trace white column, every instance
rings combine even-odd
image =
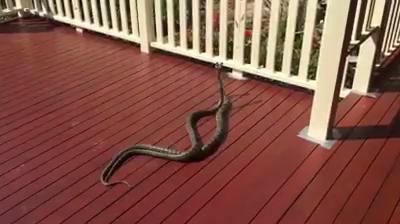
[[[369,90],[371,79],[377,58],[379,57],[380,51],[382,44],[387,22],[389,12],[386,10],[390,10],[390,1],[382,0],[376,0],[372,19],[371,26],[375,27],[379,26],[380,28],[378,31],[369,36],[367,40],[359,46],[360,48],[357,62],[357,66],[354,78],[352,90],[358,93],[363,94],[367,94]]]
[[[336,112],[338,102],[348,46],[351,38],[355,11],[357,4],[357,0],[329,0],[328,2],[320,53],[317,75],[317,81],[312,109],[310,122],[307,133],[309,137],[317,141],[324,142],[330,136]]]
[[[153,1],[145,0],[138,0],[139,28],[141,43],[141,51],[147,53],[151,52],[150,51],[150,45],[154,38],[154,32],[153,5]]]
[[[235,64],[239,65],[243,65],[244,63],[244,46],[245,36],[246,14],[246,10],[247,0],[236,0],[235,3],[235,7],[234,28],[234,32],[233,55],[233,60]],[[232,72],[231,77],[238,79],[244,79],[243,74],[242,72],[234,69]]]

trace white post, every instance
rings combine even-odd
[[[138,6],[139,28],[141,43],[141,51],[146,53],[150,53],[151,43],[154,38],[154,29],[153,8],[153,1],[145,0],[138,0]]]
[[[236,0],[235,3],[235,8],[234,27],[233,60],[235,64],[242,65],[244,62],[244,50],[245,32],[246,14],[246,10],[247,0]],[[243,75],[243,72],[233,69],[231,76],[233,78],[241,80],[245,79]]]
[[[74,19],[80,22],[82,22],[81,9],[78,1],[76,0],[72,0],[72,5],[73,9]]]
[[[376,0],[371,25],[374,27],[379,26],[379,30],[372,34],[368,38],[365,42],[361,44],[358,56],[357,66],[354,78],[352,90],[357,93],[362,94],[368,94],[369,89],[374,67],[377,60],[379,56],[388,17],[388,12],[384,9],[391,9],[386,6],[390,6],[390,1],[382,0]]]
[[[26,14],[24,10],[28,8],[30,8],[30,4],[29,1],[23,0],[17,0],[15,1],[16,5],[17,10],[18,9],[22,9],[20,10],[22,11],[18,12],[18,16],[21,18],[25,16]]]
[[[320,53],[317,75],[317,81],[312,108],[310,123],[307,132],[308,137],[318,143],[326,143],[326,141],[331,135],[333,125],[337,107],[340,92],[348,46],[351,38],[355,11],[357,4],[357,0],[329,0],[328,2]]]
[[[19,9],[24,8],[22,7],[24,2],[27,2],[22,0],[17,0],[15,1],[16,5],[16,9],[17,8]]]

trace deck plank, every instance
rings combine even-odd
[[[266,149],[250,164],[244,169],[216,195],[198,212],[189,220],[193,223],[212,222],[218,222],[226,219],[234,223],[241,223],[250,221],[262,207],[264,203],[278,191],[286,181],[297,169],[303,161],[316,145],[296,137],[300,130],[306,126],[309,114],[309,110],[297,119],[287,128],[285,128],[285,132],[281,133],[277,139],[266,145]],[[230,209],[234,215],[227,217],[228,214],[221,216],[217,216],[216,213],[221,206],[227,206],[229,211]],[[227,205],[223,205],[223,201],[228,199],[233,202]],[[261,141],[257,144],[253,144],[252,148],[257,148]],[[261,139],[266,142],[269,138]],[[263,170],[259,174],[256,170]],[[205,214],[214,214],[208,216]],[[263,196],[260,196],[261,191]]]
[[[164,197],[167,196],[165,190],[171,191],[171,193],[175,191],[179,185],[171,188],[171,186],[179,180],[183,184],[188,181],[192,181],[193,176],[206,169],[207,163],[213,163],[218,160],[220,165],[227,163],[223,160],[221,160],[219,154],[232,153],[226,150],[234,147],[234,142],[237,138],[235,137],[237,132],[232,130],[241,130],[245,131],[247,129],[245,125],[249,126],[253,123],[257,122],[259,117],[263,116],[262,111],[269,115],[268,111],[273,110],[287,97],[288,93],[284,91],[280,91],[275,88],[271,88],[263,93],[265,103],[256,104],[251,107],[247,107],[246,110],[251,109],[256,111],[252,112],[254,121],[249,122],[249,118],[243,117],[245,116],[242,112],[241,122],[236,126],[231,127],[230,137],[232,136],[228,141],[225,146],[220,149],[216,156],[212,158],[212,161],[209,160],[198,164],[198,166],[192,167],[179,165],[178,168],[180,168],[179,172],[173,175],[171,179],[159,186],[156,192]],[[132,214],[139,218],[141,213],[149,212],[149,210],[132,211],[129,207],[133,205],[126,203],[126,210],[129,210],[121,218],[131,217]],[[124,211],[118,211],[119,202],[113,205],[111,209],[106,210],[105,214],[117,214],[109,217],[119,218],[117,217]],[[183,139],[175,145],[178,148],[186,148],[189,143],[188,143],[187,139]],[[96,222],[105,218],[103,214],[99,214],[92,222]],[[204,180],[205,176],[200,178],[196,178],[198,186],[199,187]],[[237,121],[233,115],[232,120],[232,124],[235,125]],[[129,201],[129,197],[124,196],[124,201]],[[113,219],[106,218],[107,220],[113,221]],[[211,131],[209,126],[207,132]],[[135,217],[133,221],[138,220]],[[172,166],[176,166],[175,164],[171,164]],[[140,203],[143,201],[137,201]]]

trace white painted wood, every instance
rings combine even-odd
[[[366,32],[371,26],[375,26],[376,25],[372,23],[373,12],[375,7],[375,0],[367,0],[366,11],[366,18],[364,19],[363,28],[362,27],[363,33],[362,33],[363,35],[365,30]]]
[[[153,12],[153,1],[143,0],[138,0],[138,4],[139,24],[140,33],[141,45],[141,51],[146,53],[150,53],[151,42],[153,42],[154,37],[154,33],[153,26],[154,22],[153,17],[154,17]]]
[[[262,13],[263,9],[264,11],[263,4],[263,0],[255,0],[254,6],[253,21],[252,37],[251,44],[251,65],[257,68],[259,67],[260,57],[260,45],[261,39]]]
[[[396,4],[393,10],[394,10],[393,13],[394,17],[393,20],[393,24],[390,30],[389,35],[389,51],[391,52],[395,50],[395,35],[394,37],[396,30],[397,26],[399,23],[400,12],[399,9],[400,5],[400,1],[395,1],[395,5]]]
[[[395,35],[396,45],[398,47],[400,43],[400,17],[399,15],[399,20],[397,22],[397,26]],[[397,13],[399,13],[400,15],[400,9],[399,10]]]
[[[391,36],[391,50],[395,52],[396,46],[397,39],[396,41],[395,36],[398,26],[400,22],[400,1],[397,1],[397,5],[396,9],[394,13],[395,16],[396,14],[395,20],[395,24],[392,31]]]
[[[55,5],[53,0],[48,0],[48,5],[51,13],[54,14],[56,12]]]
[[[400,42],[400,17],[399,13],[400,15],[400,5],[399,8],[397,12],[396,12],[399,16],[398,21],[397,20],[397,25],[395,33],[395,35],[396,45],[397,47]]]
[[[363,1],[359,1],[357,7],[357,12],[355,16],[355,21],[353,29],[353,33],[352,40],[353,42],[360,39],[362,34],[367,33],[369,33],[370,28],[371,24],[368,23],[368,18],[370,17],[368,9],[368,4],[372,1],[370,0],[365,0]]]
[[[129,32],[128,24],[128,20],[127,9],[126,0],[119,0],[120,13],[121,21],[121,27],[123,32],[128,34]]]
[[[291,0],[290,2],[289,0],[288,17],[286,27],[283,58],[282,71],[282,72],[287,75],[291,75],[292,61],[293,54],[296,26],[297,18],[298,14],[299,0]]]
[[[236,63],[241,64],[245,63],[244,62],[244,48],[245,34],[246,12],[246,7],[247,1],[245,0],[236,0],[235,3],[235,10],[234,31],[234,40],[233,55],[233,59]]]
[[[41,4],[40,4],[39,0],[33,0],[34,5],[34,9],[38,11],[41,11],[41,7],[40,9]],[[6,0],[6,6],[8,9],[8,5]],[[67,0],[63,0],[65,1]]]
[[[303,39],[300,58],[299,71],[298,75],[300,79],[307,80],[308,78],[308,73],[313,44],[314,32],[316,20],[316,16],[318,3],[318,0],[309,0],[307,6],[306,13],[305,26],[304,30]]]
[[[13,10],[14,6],[13,2],[11,1],[13,0],[7,0],[5,1],[7,9],[12,10]]]
[[[391,47],[391,41],[390,36],[391,38],[391,33],[392,33],[395,21],[395,11],[398,1],[390,1],[392,2],[389,17],[390,20],[388,25],[385,31],[385,45],[384,50],[385,48],[385,53],[388,55],[390,55]]]
[[[271,10],[269,26],[269,34],[267,46],[267,51],[266,68],[269,70],[275,70],[275,62],[276,48],[277,42],[278,32],[280,17],[281,2],[277,0],[271,2]]]
[[[175,46],[175,34],[174,17],[174,0],[166,0],[167,8],[167,19],[168,37],[168,44],[172,46]]]
[[[358,56],[357,65],[353,82],[352,90],[357,92],[361,94],[368,94],[372,75],[376,63],[379,59],[379,53],[384,39],[387,21],[388,21],[388,10],[390,10],[390,2],[383,0],[376,0],[376,4],[374,8],[373,15],[373,24],[381,27],[381,30],[372,34],[366,41],[361,44]]]
[[[389,1],[390,3],[389,17],[388,20],[387,25],[384,32],[384,36],[382,52],[386,55],[389,55],[388,52],[390,49],[390,41],[389,43],[390,37],[390,33],[392,29],[393,24],[394,16],[395,1]]]
[[[246,10],[247,0],[236,0],[235,3],[235,10],[234,29],[234,33],[233,54],[233,61],[238,64],[244,64],[244,48],[245,34],[246,14]],[[232,76],[236,78],[236,79],[240,79],[244,78],[243,76],[243,72],[239,70],[234,69],[232,72]]]
[[[193,37],[192,35],[193,44],[193,48],[194,52],[199,53],[200,53],[200,3],[199,1],[201,0],[193,0],[192,3],[192,31]]]
[[[2,9],[4,10],[0,11],[0,15],[3,16],[9,16],[13,15],[12,16],[18,15],[23,11],[20,9],[16,9],[12,10],[6,9]],[[3,23],[10,22],[16,20],[16,18],[6,18],[3,22]]]
[[[163,37],[163,31],[162,14],[162,0],[155,0],[155,14],[156,30],[156,34],[157,42],[162,43],[164,42]]]
[[[251,64],[244,64],[245,16],[247,0],[236,0],[234,31],[234,52],[232,61],[227,59],[227,52],[228,0],[220,0],[219,11],[220,18],[219,49],[219,57],[213,57],[213,43],[214,39],[213,20],[214,0],[203,0],[206,4],[206,30],[205,43],[206,49],[205,53],[200,52],[200,0],[193,0],[192,8],[193,12],[192,22],[193,26],[193,50],[187,50],[187,22],[186,13],[187,5],[185,0],[179,0],[179,18],[180,43],[177,47],[175,41],[174,10],[174,0],[157,0],[151,1],[139,0],[139,7],[135,0],[129,0],[130,14],[132,25],[132,35],[128,31],[127,4],[126,0],[98,0],[82,1],[83,9],[80,8],[79,0],[72,0],[75,19],[72,19],[70,7],[69,15],[56,15],[53,19],[70,24],[83,29],[87,29],[132,41],[141,43],[142,52],[150,52],[150,46],[210,62],[223,62],[228,67],[232,68],[234,73],[241,75],[243,71],[250,73],[306,88],[315,89],[315,81],[306,80],[312,46],[312,36],[314,29],[317,0],[308,0],[307,12],[300,68],[300,76],[288,76],[292,66],[291,62],[297,17],[297,10],[300,0],[290,0],[289,5],[284,48],[284,58],[282,72],[274,71],[275,61],[275,55],[281,5],[279,0],[272,1],[272,6],[268,45],[267,61],[267,68],[258,68],[262,18],[263,0],[255,0],[254,4],[252,45],[251,54]],[[393,14],[392,22],[387,32],[388,44],[388,49],[392,49],[398,39],[398,14]],[[161,19],[162,2],[166,2],[167,12],[168,44],[163,43],[164,39],[162,35],[163,25]],[[153,3],[155,3],[155,21],[157,37],[157,43],[154,39]],[[76,10],[76,6],[79,12],[84,11],[84,21],[80,20]],[[89,10],[92,10],[93,24],[88,23]],[[104,23],[103,27],[98,26],[100,13]],[[40,9],[35,12],[46,16],[46,12]],[[39,8],[41,8],[40,0],[34,0]],[[392,13],[398,12],[398,2]],[[112,29],[109,28],[108,20],[112,22]],[[98,3],[102,9],[98,12],[97,7]],[[119,25],[121,25],[123,32],[119,32]],[[109,10],[112,18],[107,18]],[[70,1],[65,0],[66,8]],[[119,22],[118,15],[119,11],[121,17]],[[333,4],[334,0],[330,0],[329,4]],[[61,6],[61,0],[56,0]],[[117,1],[120,6],[117,8]],[[90,8],[88,4],[92,4]]]
[[[214,13],[213,15],[214,9],[214,0],[206,0],[206,43],[206,48],[205,50],[207,54],[211,57],[213,56],[213,37],[214,29],[213,31],[214,26],[213,21]]]
[[[34,1],[30,0],[29,2],[28,0],[27,6],[28,4],[28,9],[31,9],[29,10],[34,9],[33,2]],[[59,1],[61,2],[61,0],[56,0]]]
[[[108,28],[106,29],[110,28],[109,20],[107,12],[108,7],[106,3],[106,0],[100,0],[100,6],[101,12],[102,24],[103,28]]]
[[[323,141],[327,139],[332,133],[332,129],[336,112],[343,75],[344,63],[346,61],[348,45],[351,39],[354,16],[357,0],[330,0],[328,3],[321,45],[320,57],[317,74],[317,84],[314,96],[308,133],[309,136],[315,139]]]
[[[15,10],[21,10],[18,13],[19,17],[23,17],[24,16],[23,11],[28,8],[32,8],[31,7],[30,5],[32,1],[30,0],[29,1],[23,0],[15,0]],[[1,11],[1,5],[0,7],[0,13]],[[53,3],[53,8],[54,6],[54,1]]]
[[[362,34],[367,35],[370,31],[372,27],[370,26],[372,25],[370,21],[369,21],[372,15],[370,15],[370,10],[373,10],[374,6],[370,4],[374,3],[371,1],[373,0],[364,0],[362,1],[358,1],[357,6],[357,10],[355,16],[355,20],[353,28],[352,43],[358,43],[356,42],[360,40]]]
[[[88,0],[82,0],[83,10],[83,21],[87,23],[91,23],[90,19],[89,4],[88,6],[89,2]]]
[[[353,24],[352,40],[350,41],[354,42],[358,40],[359,38],[359,34],[361,34],[357,32],[357,26],[358,28],[359,24],[363,24],[364,18],[360,18],[362,17],[362,14],[361,9],[362,3],[360,0],[357,4],[357,9],[356,9],[354,25]],[[364,2],[366,2],[365,0]]]
[[[169,45],[156,42],[151,43],[152,47],[177,54],[197,59],[206,62],[212,63],[223,62],[224,66],[228,67],[237,71],[243,71],[252,74],[278,81],[292,85],[303,87],[311,90],[315,89],[316,81],[312,80],[305,81],[300,79],[296,76],[291,76],[289,77],[285,76],[280,72],[274,72],[266,69],[262,69],[256,68],[248,64],[241,64],[243,65],[238,64],[232,60],[223,60],[219,57],[210,57],[205,53],[200,54],[192,50],[188,50],[178,47],[170,47]]]
[[[62,3],[62,0],[56,0],[57,15],[61,16],[65,16],[64,12],[63,14],[64,8],[64,7]]]
[[[396,27],[395,28],[393,37],[394,39],[394,41],[393,41],[396,46],[398,46],[397,44],[399,41],[399,36],[398,36],[400,28],[400,2],[397,4],[399,4],[398,8],[395,14],[397,15]]]
[[[369,90],[370,82],[375,63],[375,58],[377,50],[377,44],[376,42],[380,33],[376,32],[363,43],[360,47],[356,70],[354,78],[353,83],[352,89],[360,93],[367,94]]]
[[[120,31],[119,30],[119,26],[117,14],[116,0],[110,0],[109,4],[111,15],[112,29],[116,32]]]
[[[180,47],[184,49],[187,49],[187,1],[185,0],[179,0],[179,17],[180,25],[179,23],[180,31]]]
[[[66,16],[68,19],[72,19],[72,17],[71,4],[69,3],[72,3],[68,0],[63,0],[64,4],[65,12]],[[34,0],[36,1],[38,0]]]
[[[130,7],[130,11],[131,23],[132,32],[135,37],[139,37],[139,28],[138,21],[137,4],[137,0],[129,0]]]
[[[227,26],[228,6],[228,0],[220,0],[220,9],[219,14],[220,12],[219,25],[219,56],[222,60],[226,60],[227,58]]]
[[[347,56],[344,63],[343,76],[340,90],[341,92],[345,90],[345,86],[347,77],[347,72],[348,72],[350,57],[352,56],[347,55]]]
[[[45,13],[47,14],[48,12],[48,2],[46,1],[40,1],[41,6],[41,10]]]
[[[83,21],[81,11],[82,13],[82,10],[79,3],[79,0],[72,0],[72,5],[73,9],[74,19],[78,20],[79,21]]]
[[[98,10],[98,1],[96,0],[91,0],[91,9],[93,17],[93,21],[94,25],[100,27],[100,14]]]

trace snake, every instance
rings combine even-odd
[[[124,184],[130,187],[132,186],[126,181],[115,181],[111,182],[110,180],[117,170],[122,167],[123,164],[134,156],[142,155],[174,161],[181,162],[194,162],[203,160],[213,154],[223,144],[227,137],[229,126],[229,114],[232,107],[232,104],[225,92],[223,80],[222,63],[216,63],[215,67],[217,71],[219,99],[215,105],[209,109],[198,110],[188,115],[186,121],[186,129],[192,146],[188,150],[180,151],[175,149],[169,148],[146,144],[136,144],[125,149],[117,153],[105,167],[102,172],[100,178],[101,183],[106,186],[111,186],[119,184]],[[201,119],[210,116],[215,116],[216,127],[213,135],[207,143],[204,143],[198,130],[197,124]]]

